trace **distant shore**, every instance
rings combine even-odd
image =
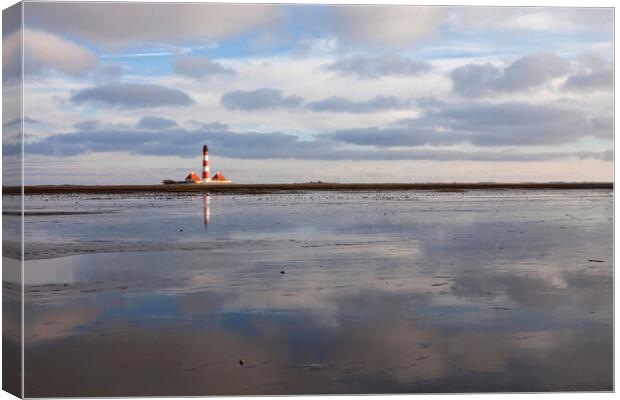
[[[99,193],[121,193],[164,192],[172,193],[185,192],[209,192],[243,194],[254,194],[278,192],[318,191],[362,191],[427,190],[451,192],[458,192],[470,190],[494,190],[509,189],[532,190],[547,190],[551,189],[564,190],[613,189],[613,182],[564,183],[560,182],[544,183],[339,183],[309,182],[311,183],[245,184],[208,185],[200,184],[169,184],[147,185],[51,185],[25,186],[23,191],[27,194]],[[21,187],[15,186],[6,186],[2,189],[4,194],[17,194],[21,193]]]

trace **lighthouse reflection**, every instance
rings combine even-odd
[[[204,224],[205,226],[209,224],[210,220],[210,194],[206,191],[203,195],[203,207],[204,211],[203,214]]]

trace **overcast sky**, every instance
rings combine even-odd
[[[157,183],[166,178],[178,179],[201,168],[202,143],[209,143],[212,169],[237,182],[337,181],[341,182],[518,181],[603,181],[613,179],[613,13],[612,9],[384,6],[347,6],[118,3],[24,3],[26,183]],[[4,23],[3,37],[5,95],[18,85],[19,35],[15,25]],[[20,125],[5,117],[4,157],[16,149],[10,137]]]

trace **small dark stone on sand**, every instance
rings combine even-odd
[[[238,363],[240,364],[238,365],[244,365],[245,361],[243,359],[239,359]]]
[[[280,274],[285,274],[285,271],[280,271]]]

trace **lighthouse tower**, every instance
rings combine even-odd
[[[209,179],[209,171],[208,150],[208,146],[205,144],[203,147],[203,163],[202,180],[204,181],[208,181]]]

